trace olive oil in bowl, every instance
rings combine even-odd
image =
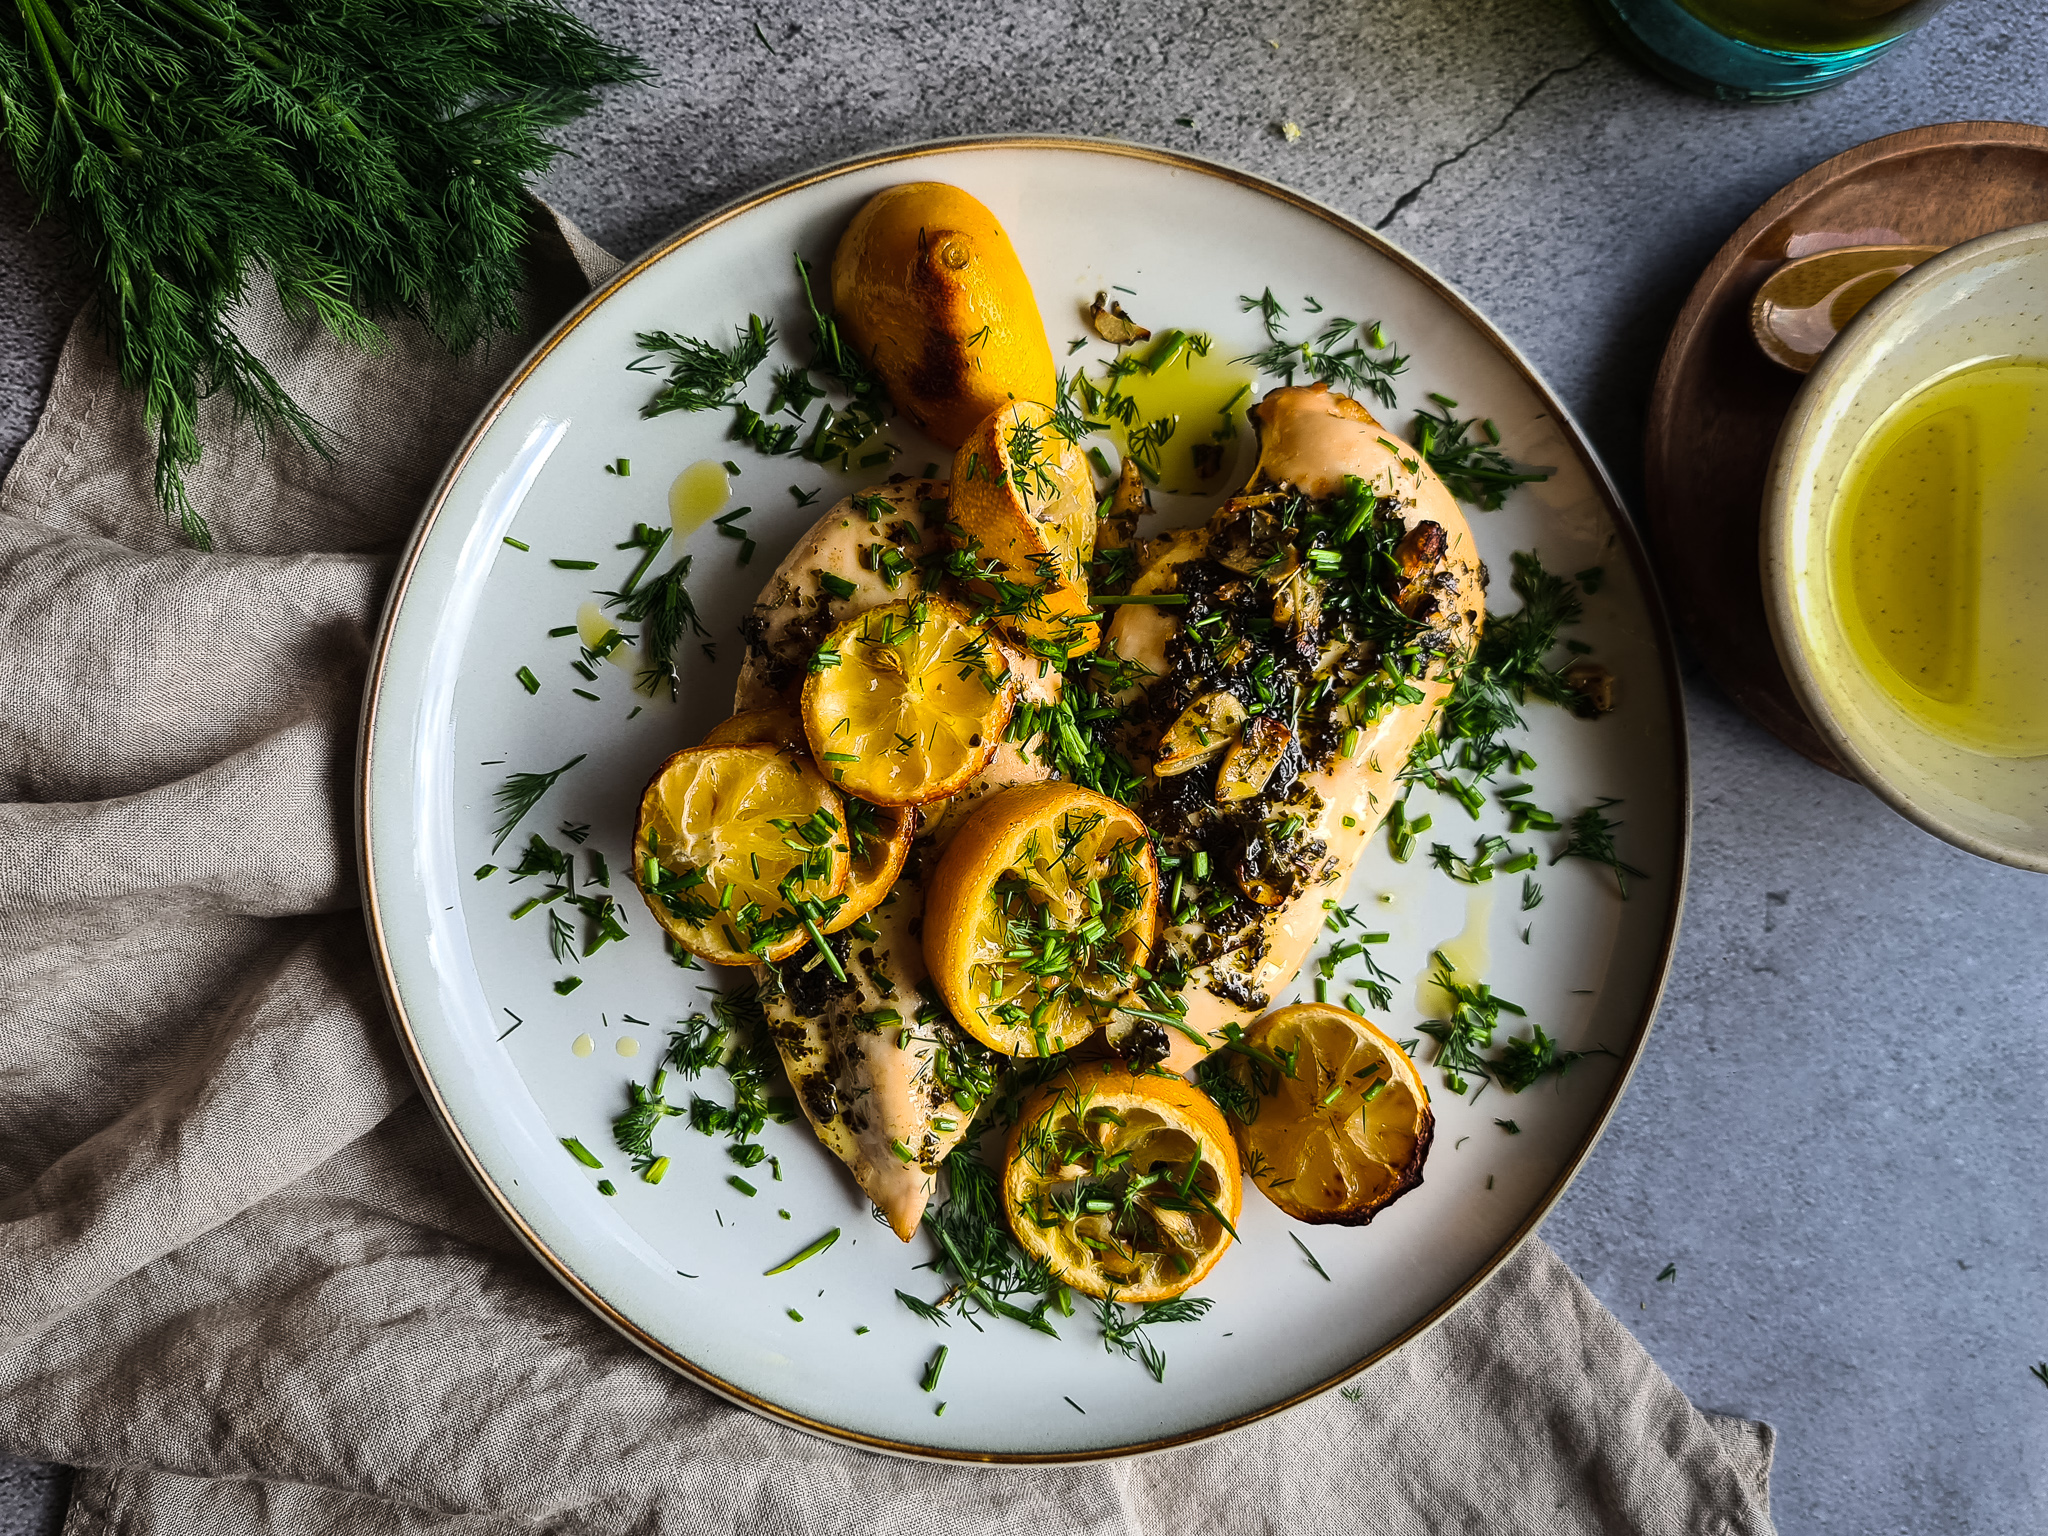
[[[2048,361],[2005,358],[1974,363],[1939,377],[1898,402],[1867,434],[1846,466],[1828,528],[1826,559],[1833,600],[1854,657],[1875,684],[1917,724],[1955,745],[1997,758],[2027,758],[2048,754]]]

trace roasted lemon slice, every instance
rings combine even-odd
[[[1026,1253],[1045,1262],[1057,1281],[1089,1295],[1140,1304],[1176,1296],[1205,1277],[1233,1240],[1243,1195],[1235,1149],[1222,1113],[1200,1091],[1180,1077],[1133,1074],[1119,1063],[1101,1062],[1076,1067],[1046,1083],[1027,1101],[1011,1135],[1004,1172],[1005,1202],[1013,1232]]]
[[[809,749],[798,711],[780,704],[771,707],[742,710],[711,728],[700,744],[705,746],[765,743],[777,747],[794,746],[807,753]]]
[[[991,602],[1005,624],[1057,657],[1095,650],[1100,630],[1091,615],[1086,569],[1092,557],[1097,521],[1094,482],[1083,453],[1052,425],[1053,413],[1046,405],[1020,400],[1005,404],[980,423],[956,452],[948,517],[989,575],[969,584],[977,596]]]
[[[1333,1005],[1302,1002],[1265,1015],[1230,1048],[1205,1063],[1199,1078],[1229,1110],[1232,1131],[1254,1183],[1288,1215],[1301,1222],[1361,1225],[1420,1182],[1434,1127],[1427,1090],[1413,1063],[1396,1042],[1365,1019]]]
[[[966,785],[995,752],[1014,707],[1016,688],[1002,645],[956,603],[928,594],[871,608],[834,629],[816,654],[802,693],[803,724],[817,762],[834,784],[877,805],[912,805],[943,798]]]
[[[829,934],[851,926],[882,901],[902,871],[918,824],[915,808],[877,806],[850,795],[842,797],[851,860],[849,879],[838,915],[822,929]],[[764,744],[808,755],[809,747],[798,711],[779,704],[768,708],[743,710],[710,729],[701,745]]]
[[[1143,822],[1126,806],[1070,783],[1043,783],[1008,788],[989,797],[957,831],[928,884],[923,941],[928,970],[958,1022],[990,1048],[1013,1056],[1042,1057],[1076,1045],[1109,1023],[1150,952],[1156,925],[1157,865]]]
[[[635,838],[636,876],[644,897],[662,927],[690,952],[712,963],[740,965],[786,957],[837,918],[843,906],[851,868],[843,800],[806,760],[766,745],[708,745],[678,752],[663,765],[643,794]]]
[[[843,907],[822,931],[830,934],[851,926],[883,901],[904,869],[921,813],[914,807],[879,807],[853,796],[843,796],[851,863]]]

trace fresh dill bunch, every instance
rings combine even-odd
[[[995,1171],[989,1168],[970,1144],[956,1147],[945,1160],[948,1199],[927,1209],[923,1224],[939,1248],[940,1257],[933,1266],[949,1284],[948,1292],[933,1304],[897,1291],[906,1308],[929,1321],[949,1326],[949,1312],[963,1316],[972,1324],[977,1313],[1008,1318],[1049,1336],[1059,1337],[1046,1315],[1058,1287],[1045,1263],[1025,1257],[1012,1240],[1004,1215]],[[1037,1297],[1036,1305],[1028,1309],[1014,1302],[1011,1297]]]
[[[1556,644],[1560,631],[1581,621],[1583,609],[1578,587],[1571,579],[1548,573],[1534,551],[1513,552],[1511,588],[1524,602],[1519,610],[1490,622],[1475,653],[1474,666],[1487,672],[1522,703],[1532,694],[1551,703],[1570,704],[1577,695],[1561,673],[1547,665],[1545,659]]]
[[[325,454],[325,433],[233,331],[230,318],[259,281],[273,286],[284,311],[360,348],[382,346],[381,318],[410,313],[455,353],[517,320],[523,248],[532,215],[524,186],[561,152],[546,135],[594,106],[598,87],[642,78],[642,67],[552,0],[338,0],[314,6],[279,0],[15,0],[16,26],[0,26],[0,145],[41,215],[58,219],[95,281],[94,321],[157,439],[156,490],[167,516],[196,547],[212,547],[204,516],[187,494],[184,477],[201,461],[200,400],[219,393],[262,439],[275,432]]]
[[[664,1118],[684,1115],[685,1110],[680,1106],[670,1104],[665,1097],[666,1069],[657,1069],[650,1084],[644,1087],[633,1080],[627,1083],[628,1109],[613,1121],[614,1143],[630,1157],[635,1171],[644,1175],[658,1159],[652,1141],[653,1133]]]
[[[1478,1053],[1491,1046],[1501,1013],[1526,1016],[1523,1007],[1495,995],[1484,981],[1469,983],[1459,980],[1451,963],[1439,951],[1434,954],[1438,969],[1430,980],[1450,998],[1451,1016],[1445,1020],[1423,1020],[1418,1028],[1438,1043],[1431,1063],[1443,1071],[1447,1088],[1461,1096],[1467,1089],[1467,1074],[1485,1080],[1492,1076],[1489,1065]]]

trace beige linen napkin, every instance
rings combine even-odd
[[[1356,1401],[1334,1394],[1223,1440],[1129,1462],[1071,1468],[985,1469],[887,1459],[812,1438],[734,1408],[658,1365],[589,1316],[520,1249],[461,1171],[407,1078],[374,981],[354,888],[351,769],[365,656],[394,556],[446,457],[521,345],[454,362],[404,326],[376,359],[332,346],[255,302],[243,326],[292,391],[338,432],[337,460],[257,448],[216,421],[193,489],[225,552],[199,556],[166,535],[150,502],[149,445],[90,328],[73,330],[42,421],[0,492],[0,1331],[0,1448],[78,1466],[69,1533],[950,1532],[1134,1533],[1444,1531],[1768,1533],[1769,1428],[1699,1413],[1546,1246],[1533,1241],[1456,1316],[1370,1373]],[[615,264],[574,230],[536,216],[532,336]]]

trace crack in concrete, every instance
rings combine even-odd
[[[1607,45],[1602,43],[1576,62],[1556,67],[1543,75],[1524,91],[1495,125],[1448,157],[1437,162],[1422,181],[1399,196],[1384,216],[1371,227],[1377,232],[1385,230],[1392,221],[1419,199],[1443,171],[1465,159],[1471,153],[1503,132],[1514,117],[1527,106],[1555,79],[1585,67],[1606,51]]]

